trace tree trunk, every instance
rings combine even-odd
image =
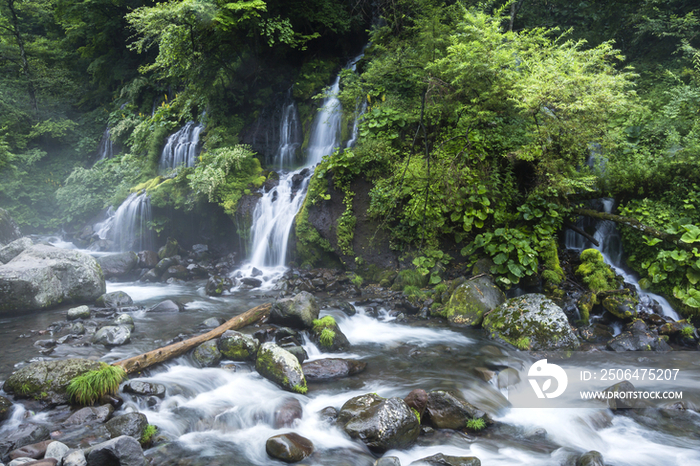
[[[609,220],[629,227],[640,231],[646,235],[660,239],[669,243],[678,248],[691,252],[693,251],[694,246],[690,244],[682,242],[679,237],[660,231],[652,227],[643,224],[636,219],[587,209],[575,209],[573,212],[577,214],[604,220]]]
[[[517,2],[513,0],[510,6],[510,18],[508,31],[512,32],[516,16],[521,7],[524,2],[524,0],[518,0]]]
[[[226,330],[236,330],[251,324],[262,318],[269,313],[271,306],[270,302],[251,309],[242,314],[235,317],[218,327],[204,334],[164,347],[133,357],[113,363],[116,366],[120,366],[129,374],[141,371],[149,367],[179,356],[202,343],[221,336]]]

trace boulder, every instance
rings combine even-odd
[[[91,302],[105,292],[105,282],[101,269],[94,258],[80,251],[60,249],[44,244],[38,244],[30,247],[6,264],[0,266],[0,314],[4,314],[22,311],[45,309],[61,304]]]
[[[87,457],[87,466],[103,466],[107,465],[122,466],[145,466],[146,462],[142,448],[138,441],[132,437],[128,436],[121,436],[108,441],[94,446],[90,451]]]
[[[496,285],[490,276],[482,276],[467,281],[457,287],[451,296],[443,312],[443,316],[448,318],[451,323],[457,325],[466,325],[477,326],[482,324],[484,314],[501,305],[505,302],[505,295]]]
[[[577,459],[576,466],[605,466],[605,463],[602,454],[597,451],[589,451]]]
[[[312,382],[318,382],[327,381],[354,375],[361,372],[365,369],[367,364],[364,362],[350,359],[330,358],[325,359],[319,359],[302,364],[302,368],[307,381]]]
[[[640,319],[636,319],[627,325],[625,330],[607,342],[607,348],[615,352],[638,351],[671,351],[672,349],[664,339],[658,335],[657,330],[650,330],[644,322]]]
[[[609,408],[613,411],[620,409],[641,408],[645,407],[643,400],[633,398],[623,395],[613,395],[605,401]],[[605,389],[603,393],[618,393],[618,394],[631,392],[635,392],[636,390],[633,384],[628,381],[622,381]]]
[[[115,326],[111,325],[100,328],[93,337],[93,344],[101,344],[107,346],[119,346],[130,342],[131,332],[128,326],[122,325]]]
[[[443,390],[435,390],[428,393],[427,403],[424,416],[421,422],[437,429],[453,429],[458,430],[464,428],[468,420],[482,418],[488,423],[492,422],[484,412],[462,399],[460,393]]]
[[[481,463],[479,459],[475,457],[461,457],[447,456],[441,453],[429,457],[423,458],[411,463],[409,466],[423,466],[421,465],[430,466],[481,466]]]
[[[277,435],[268,439],[266,443],[266,453],[270,456],[288,463],[292,463],[299,462],[313,453],[314,449],[313,443],[309,440],[295,433],[291,432],[286,434]]]
[[[483,324],[484,329],[489,332],[491,337],[502,340],[522,350],[558,350],[562,349],[575,350],[580,346],[580,342],[571,328],[565,314],[561,308],[541,294],[526,294],[522,296],[510,299],[484,317]]]
[[[310,338],[318,347],[323,352],[342,352],[347,350],[350,346],[348,339],[340,329],[332,316],[326,316],[321,319],[317,319],[313,321],[313,327],[310,333]]]
[[[102,256],[96,259],[102,268],[105,278],[118,278],[127,276],[135,269],[138,263],[138,255],[132,251]]]
[[[194,349],[192,355],[193,359],[202,367],[211,367],[216,365],[220,361],[222,356],[218,348],[218,344],[216,340],[210,340],[201,344]]]
[[[49,438],[49,430],[45,427],[32,424],[23,424],[9,432],[5,433],[4,438],[0,438],[0,458],[4,457],[11,451],[22,447],[40,442]]]
[[[301,364],[308,359],[308,355],[302,346],[289,346],[284,348],[286,350],[295,356],[298,360],[300,364]]]
[[[0,209],[0,245],[5,245],[21,237],[21,233],[17,225],[7,211],[3,209]]]
[[[137,412],[133,412],[112,418],[105,425],[113,439],[114,438],[125,435],[140,439],[144,430],[148,424],[148,420],[144,414]]]
[[[166,389],[164,385],[156,383],[139,381],[140,380],[131,380],[124,385],[122,389],[125,393],[130,393],[142,396],[155,396],[161,398],[165,396]]]
[[[133,333],[135,326],[134,321],[132,316],[128,314],[118,314],[113,320],[111,324],[117,326],[126,326]]]
[[[56,459],[59,463],[66,453],[70,450],[68,446],[58,441],[53,441],[47,446],[44,458],[51,458]]]
[[[79,410],[72,414],[67,420],[63,422],[63,426],[79,426],[95,424],[101,424],[107,421],[114,411],[114,407],[110,404],[106,404],[98,407],[86,407]]]
[[[428,395],[425,390],[419,389],[414,389],[403,399],[409,407],[417,411],[420,419],[424,419],[423,418],[428,401]]]
[[[155,268],[159,261],[158,255],[155,251],[145,250],[138,253],[138,261],[136,266],[139,268],[145,268],[150,269]]]
[[[330,425],[335,424],[338,416],[338,410],[334,407],[330,406],[324,408],[316,413],[320,421],[325,424]]]
[[[631,320],[637,316],[637,309],[638,299],[628,294],[620,294],[616,295],[609,295],[603,300],[602,305],[605,309],[617,317],[624,320]]]
[[[13,259],[25,250],[33,245],[33,241],[29,237],[24,237],[13,241],[0,249],[0,264],[5,264]]]
[[[240,280],[242,284],[248,286],[252,288],[256,288],[261,286],[263,282],[261,279],[250,277],[244,277],[240,279]]]
[[[9,453],[9,458],[13,460],[19,458],[25,458],[38,459],[43,458],[46,452],[48,447],[54,440],[45,440],[40,442],[23,446],[14,450]]]
[[[12,402],[6,398],[0,395],[0,423],[10,417],[12,410]]]
[[[385,399],[374,394],[370,394],[351,399],[343,405],[338,416],[337,422],[351,438],[359,439],[371,450],[376,453],[382,453],[392,449],[399,449],[408,447],[417,439],[420,433],[420,423],[416,415],[404,401],[398,398]]]
[[[188,272],[187,268],[181,265],[174,265],[169,267],[168,267],[161,277],[161,281],[166,281],[171,278],[175,278],[177,279],[184,280],[188,278]]]
[[[86,372],[99,369],[100,366],[98,362],[81,359],[67,359],[63,360],[41,361],[32,363],[20,369],[9,377],[5,382],[3,388],[7,392],[16,396],[32,398],[57,404],[66,404],[69,398],[65,390],[73,378]]]
[[[276,408],[274,414],[273,428],[278,429],[291,426],[296,419],[301,419],[303,414],[303,409],[298,399],[289,397],[284,399]]]
[[[117,291],[115,292],[106,293],[97,298],[96,302],[95,302],[97,306],[105,308],[116,309],[133,305],[133,301],[131,297],[127,294],[122,291]]]
[[[171,300],[165,300],[148,309],[148,312],[180,312],[181,308],[178,304]]]
[[[260,375],[279,385],[284,389],[290,391],[303,394],[307,392],[307,383],[301,365],[296,357],[282,348],[271,342],[262,343],[258,351],[256,362],[256,369]]]
[[[89,306],[83,305],[78,307],[69,309],[67,313],[67,320],[71,321],[79,319],[90,319],[90,311]]]
[[[398,457],[390,456],[385,456],[381,458],[380,458],[375,461],[374,466],[401,466],[400,460]]]
[[[165,245],[159,249],[158,253],[158,257],[161,259],[169,258],[178,255],[180,248],[178,242],[174,238],[168,237]]]
[[[276,324],[304,329],[312,328],[314,320],[318,319],[320,308],[316,301],[315,297],[306,291],[303,291],[293,297],[280,299],[273,304],[271,309],[269,321]]]
[[[231,360],[236,361],[251,361],[255,359],[259,346],[259,341],[249,336],[232,330],[228,330],[219,338],[218,347],[222,355]]]
[[[212,296],[219,296],[225,291],[229,290],[233,285],[232,281],[226,277],[222,277],[218,275],[214,275],[209,278],[205,286],[205,291],[207,295]]]
[[[166,258],[159,261],[153,270],[155,274],[159,277],[170,267],[176,265],[180,265],[180,259],[178,255],[174,257]]]

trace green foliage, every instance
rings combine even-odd
[[[321,332],[319,336],[319,340],[322,345],[325,346],[332,346],[336,335],[334,331],[328,328],[324,328]]]
[[[158,428],[154,425],[148,424],[144,430],[141,436],[140,441],[141,445],[150,445],[152,441],[154,436],[157,432]]]
[[[606,264],[600,251],[593,249],[586,249],[580,254],[581,263],[575,273],[580,276],[583,283],[592,291],[596,293],[603,291],[607,291],[614,290],[618,288],[617,278],[615,272]]]
[[[432,285],[439,284],[442,280],[442,278],[434,268],[437,266],[447,266],[452,259],[448,254],[446,254],[439,250],[425,250],[422,256],[416,257],[413,261],[413,263],[416,267],[416,271],[423,276],[429,276],[428,283]]]
[[[694,336],[695,330],[693,326],[691,325],[685,325],[681,330],[681,335],[685,338],[693,338]]]
[[[326,316],[320,319],[316,319],[312,322],[313,326],[314,332],[319,333],[324,329],[329,328],[333,328],[337,325],[335,319],[331,316]]]
[[[473,244],[466,247],[462,250],[462,255],[470,255],[480,248],[491,258],[494,264],[491,268],[491,272],[499,283],[506,287],[516,284],[524,277],[533,275],[537,273],[538,260],[536,251],[533,249],[532,238],[519,229],[499,228],[494,231],[481,234],[476,237]]]
[[[91,405],[98,401],[103,395],[114,394],[125,376],[125,370],[120,366],[114,366],[100,363],[100,369],[89,371],[72,379],[67,388],[67,393],[72,401],[81,405]]]
[[[471,418],[473,419],[469,419],[466,423],[466,428],[470,430],[477,431],[483,430],[486,426],[486,424],[483,418]]]
[[[403,288],[403,294],[408,297],[411,298],[417,297],[421,295],[422,293],[420,289],[416,286],[410,285],[408,285]]]
[[[336,234],[338,247],[343,254],[350,255],[354,255],[352,244],[354,236],[354,230],[357,220],[353,212],[353,200],[355,193],[351,191],[347,191],[343,201],[346,207],[346,208],[338,219],[337,222]]]
[[[352,283],[357,287],[359,288],[360,287],[363,285],[364,281],[363,277],[355,273],[351,280],[351,284]]]

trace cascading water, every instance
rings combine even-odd
[[[148,223],[151,219],[151,208],[149,196],[144,192],[140,193],[132,193],[119,207],[116,212],[112,221],[109,235],[118,250],[123,251],[139,251],[148,249],[152,249],[154,243],[152,231],[148,227]]]
[[[681,318],[666,299],[658,295],[642,290],[636,278],[622,268],[623,249],[619,232],[615,223],[609,220],[597,221],[583,217],[578,223],[579,228],[584,229],[593,227],[595,231],[593,235],[600,245],[597,246],[572,230],[567,230],[565,236],[565,248],[580,251],[589,248],[595,248],[601,252],[606,263],[610,265],[618,275],[622,276],[625,282],[632,284],[637,290],[640,300],[640,306],[647,308],[653,308],[653,301],[657,302],[661,307],[663,314],[676,320]],[[608,197],[593,201],[594,207],[607,213],[611,213],[614,205],[614,200]]]
[[[113,142],[111,139],[109,126],[107,126],[104,132],[98,149],[97,156],[97,160],[102,160],[111,158],[114,155]]]
[[[203,125],[191,121],[169,137],[166,144],[163,149],[160,161],[160,169],[174,168],[183,165],[187,167],[194,166],[200,151],[199,138],[200,134],[204,129]]]
[[[279,128],[280,139],[279,148],[274,161],[279,170],[289,169],[294,166],[297,152],[299,149],[303,140],[298,112],[296,104],[289,95],[287,99],[288,103],[284,105],[280,122],[280,130]]]

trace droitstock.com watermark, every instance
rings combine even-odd
[[[514,408],[584,408],[609,407],[614,409],[629,408],[678,406],[679,401],[689,406],[700,406],[700,359],[695,352],[653,353],[649,352],[609,353],[603,352],[595,353],[573,352],[542,355],[518,352],[510,354],[508,365],[517,371],[519,377],[511,378],[507,387],[501,387],[501,391]]]

